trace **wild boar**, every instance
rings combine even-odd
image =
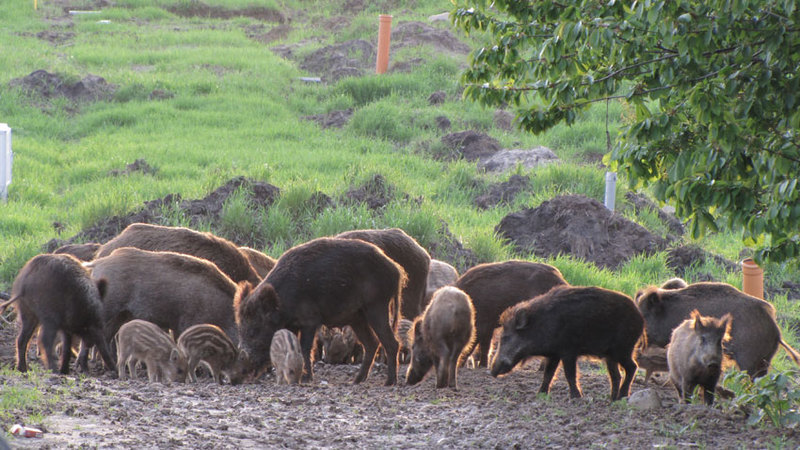
[[[249,247],[244,246],[239,248],[239,249],[249,261],[251,265],[258,275],[260,279],[263,279],[274,266],[276,262],[276,260],[262,252]]]
[[[721,372],[723,357],[723,343],[730,338],[729,334],[732,317],[729,312],[719,319],[701,316],[697,310],[692,310],[689,319],[683,321],[672,333],[670,344],[667,351],[670,379],[678,391],[678,395],[688,403],[696,386],[702,386],[704,393],[704,400],[707,405],[713,404],[715,388]]]
[[[661,285],[661,289],[680,289],[684,288],[688,286],[687,282],[681,278],[676,277],[668,280]]]
[[[132,378],[136,379],[136,361],[144,362],[147,368],[149,382],[161,382],[167,384],[171,382],[184,382],[187,372],[187,362],[185,356],[176,345],[172,337],[156,325],[150,322],[136,319],[126,323],[121,327],[115,337],[117,349],[117,368],[120,381],[126,379],[125,366],[127,366]]]
[[[546,356],[545,370],[540,393],[547,393],[558,366],[562,362],[572,398],[581,397],[582,393],[577,380],[577,360],[579,356],[586,355],[605,359],[610,379],[612,401],[627,396],[637,369],[632,353],[644,330],[644,320],[631,298],[621,293],[597,287],[580,287],[558,286],[547,293],[509,308],[501,317],[502,333],[498,349],[491,368],[491,374],[496,377],[509,372],[520,362],[531,356]],[[619,364],[625,369],[625,379],[620,387]]]
[[[637,346],[634,358],[639,368],[645,370],[645,376],[644,383],[646,386],[654,372],[667,372],[669,367],[667,361],[667,348],[651,345],[646,346],[640,345]]]
[[[234,385],[241,382],[243,366],[246,362],[246,355],[240,351],[222,329],[215,325],[209,324],[198,324],[190,327],[180,334],[177,343],[178,347],[187,359],[188,375],[192,382],[197,382],[195,371],[197,366],[201,361],[207,364],[212,374],[213,380],[219,384],[224,383],[221,374],[226,375],[230,383]]]
[[[465,292],[472,300],[475,312],[476,339],[469,350],[470,354],[477,344],[480,356],[477,364],[481,367],[486,367],[494,329],[498,327],[501,314],[509,307],[547,292],[553,287],[567,284],[558,269],[546,264],[514,260],[505,262],[481,264],[473,267],[466,272],[453,285]]]
[[[86,264],[91,270],[91,275],[94,280],[108,279],[108,291],[104,299],[103,319],[106,335],[113,336],[122,324],[131,319],[141,319],[151,322],[164,329],[172,330],[177,337],[192,325],[207,323],[219,326],[235,343],[239,342],[233,307],[233,298],[239,287],[210,261],[183,254],[168,252],[154,252],[127,247],[118,249],[107,256],[100,257]]]
[[[87,262],[93,260],[97,251],[101,244],[97,243],[85,243],[83,244],[68,244],[60,247],[53,251],[54,254],[69,254],[76,257],[79,261]]]
[[[392,313],[395,321],[399,320],[401,291],[405,281],[405,273],[400,265],[390,259],[375,245],[359,240],[319,238],[293,248],[284,253],[264,280],[254,289],[246,282],[235,298],[236,320],[239,326],[242,348],[247,350],[252,362],[252,370],[258,372],[266,367],[273,334],[279,329],[286,328],[294,332],[299,331],[305,364],[304,381],[312,379],[313,373],[310,357],[317,329],[322,324],[335,328],[350,325],[364,348],[364,359],[354,383],[362,382],[368,376],[380,341],[388,356],[387,386],[396,384],[398,345],[394,335],[396,324],[390,325],[389,317]]]
[[[647,323],[647,340],[649,345],[667,346],[673,330],[691,315],[692,310],[697,309],[702,316],[721,317],[729,312],[733,319],[730,333],[731,337],[730,345],[725,348],[742,371],[746,371],[753,378],[766,374],[771,360],[779,345],[783,346],[794,361],[800,365],[800,354],[783,340],[775,318],[775,308],[767,302],[744,293],[726,283],[702,282],[693,284],[681,289],[663,289],[652,287],[646,289],[637,294],[637,304]]]
[[[412,320],[422,312],[430,262],[430,256],[426,250],[418,244],[416,240],[397,227],[383,230],[357,230],[341,233],[334,237],[342,239],[357,239],[371,243],[378,247],[391,259],[403,268],[407,276],[407,283],[403,290],[401,316]]]
[[[303,371],[303,357],[301,353],[300,343],[296,335],[287,329],[281,329],[276,332],[272,340],[270,347],[270,359],[275,368],[276,382],[279,385],[284,383],[289,384],[299,384]]]
[[[261,279],[246,257],[237,246],[227,240],[209,233],[192,230],[187,228],[162,226],[143,223],[134,223],[125,228],[119,235],[102,245],[97,251],[96,258],[100,258],[110,255],[114,250],[124,247],[133,247],[143,250],[172,252],[190,255],[210,261],[235,282],[246,281],[257,284]]]
[[[454,284],[459,277],[457,270],[451,265],[443,261],[431,259],[429,269],[427,281],[425,299],[422,305],[422,310],[426,308],[432,298],[434,292],[441,287]]]
[[[47,369],[68,374],[71,356],[72,338],[76,336],[88,343],[96,345],[108,370],[115,366],[102,326],[103,297],[107,289],[107,280],[102,277],[93,282],[88,271],[77,258],[67,254],[44,254],[33,257],[22,268],[13,283],[10,299],[0,305],[0,314],[13,303],[20,326],[16,344],[16,368],[22,372],[28,371],[26,358],[29,341],[39,326],[38,346]],[[55,338],[62,332],[62,347],[60,367],[56,369]]]
[[[318,331],[318,341],[317,345],[321,345],[321,357],[324,362],[328,364],[349,364],[355,362],[361,350],[356,336],[351,327],[347,326],[339,328],[335,327],[328,327],[321,325]]]
[[[437,290],[423,315],[415,320],[413,327],[413,339],[411,363],[407,372],[407,384],[414,385],[421,381],[433,366],[435,368],[437,388],[449,387],[457,390],[457,367],[460,358],[465,358],[469,355],[465,350],[475,337],[475,312],[469,297],[458,288],[447,286]]]

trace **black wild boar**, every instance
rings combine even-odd
[[[380,248],[387,256],[398,264],[404,269],[408,280],[403,292],[401,315],[406,318],[412,320],[421,313],[427,284],[428,273],[431,259],[427,251],[418,244],[416,240],[397,227],[383,230],[357,230],[341,233],[334,237],[342,239],[357,239],[371,243]]]
[[[263,370],[269,361],[269,349],[274,333],[283,327],[299,334],[305,362],[304,381],[312,380],[313,372],[310,357],[317,329],[322,324],[335,328],[350,325],[364,348],[364,358],[355,382],[359,383],[368,377],[380,341],[388,356],[387,386],[396,384],[398,345],[394,333],[400,310],[400,294],[405,281],[405,274],[401,266],[390,259],[375,245],[359,240],[319,238],[293,248],[284,253],[265,279],[254,290],[245,282],[235,300],[236,320],[239,326],[242,347],[248,351],[254,373]],[[390,324],[390,313],[395,318],[394,326]]]
[[[20,326],[16,344],[17,369],[22,372],[28,371],[26,358],[29,341],[39,326],[38,345],[46,367],[50,370],[68,374],[71,355],[72,337],[76,336],[88,343],[96,345],[107,369],[113,369],[115,363],[110,353],[102,326],[102,298],[106,292],[107,282],[102,277],[93,283],[88,271],[75,256],[64,254],[42,254],[30,259],[20,271],[12,285],[11,298],[0,306],[0,315],[10,305],[14,304]],[[63,337],[60,367],[56,369],[55,340],[60,331]]]
[[[407,372],[407,384],[414,385],[421,381],[433,366],[436,373],[436,388],[450,387],[457,390],[457,367],[460,358],[469,356],[465,350],[475,337],[474,319],[475,312],[469,297],[460,289],[448,285],[437,290],[423,315],[415,320],[412,328],[413,338],[411,362]]]
[[[454,284],[458,278],[458,272],[453,266],[445,262],[431,258],[427,281],[425,299],[422,306],[422,311],[426,307],[432,298],[434,292],[441,287]]]
[[[96,254],[96,258],[108,256],[116,249],[124,247],[133,247],[143,250],[172,252],[190,255],[210,261],[235,282],[246,281],[256,284],[261,280],[247,258],[236,245],[225,239],[206,232],[201,232],[181,227],[171,227],[139,223],[134,223],[125,228],[119,235],[102,245]]]
[[[303,373],[303,359],[299,342],[297,336],[287,329],[280,329],[274,335],[270,347],[270,359],[275,368],[276,382],[279,386],[284,383],[288,385],[293,384],[299,384]]]
[[[246,354],[240,351],[222,329],[215,325],[209,324],[198,324],[190,327],[181,333],[177,341],[177,346],[186,357],[189,377],[192,382],[197,382],[195,371],[197,366],[201,361],[207,364],[212,374],[213,379],[216,383],[223,384],[221,374],[225,374],[231,384],[239,384],[242,377],[242,371],[246,363]]]
[[[633,349],[642,336],[644,320],[633,301],[625,294],[596,287],[581,287],[559,286],[544,294],[508,309],[501,318],[503,328],[498,350],[492,365],[491,372],[495,377],[509,372],[521,361],[531,356],[544,356],[546,360],[544,377],[540,392],[548,394],[551,382],[560,362],[563,362],[563,369],[573,398],[582,396],[577,379],[577,360],[579,356],[586,355],[605,359],[610,378],[612,400],[617,400],[628,395],[637,367],[632,357]],[[625,379],[620,387],[619,364],[625,369]]]
[[[188,255],[169,252],[152,252],[126,246],[86,264],[91,270],[91,277],[97,280],[103,278],[108,280],[108,288],[104,300],[103,318],[106,335],[113,336],[122,324],[133,319],[145,320],[172,331],[178,336],[193,325],[207,323],[219,326],[231,339],[234,343],[239,342],[233,307],[233,298],[239,287],[210,261]]]
[[[87,243],[83,244],[68,244],[60,247],[53,251],[54,254],[69,254],[75,257],[81,261],[87,262],[93,260],[100,246],[100,243]]]
[[[688,403],[696,386],[703,387],[703,398],[708,406],[714,403],[714,393],[722,367],[722,343],[730,339],[731,315],[726,313],[720,320],[712,317],[704,317],[695,309],[690,314],[690,318],[685,320],[672,331],[672,338],[667,349],[667,361],[669,365],[669,377],[678,392],[678,396]]]
[[[745,371],[753,378],[766,374],[771,360],[777,350],[778,345],[782,345],[793,360],[800,365],[800,354],[782,340],[781,334],[775,319],[775,308],[767,302],[744,293],[726,283],[703,282],[692,284],[684,288],[667,290],[653,287],[644,290],[637,294],[637,304],[647,323],[647,340],[649,345],[667,346],[673,330],[687,318],[695,308],[702,316],[721,317],[729,312],[733,319],[730,335],[732,339],[726,349],[741,370]]]
[[[553,287],[567,284],[558,269],[546,264],[514,260],[505,262],[482,264],[473,267],[466,272],[453,285],[465,292],[472,300],[475,311],[476,341],[471,345],[470,354],[477,344],[480,355],[478,365],[486,368],[493,330],[498,327],[501,314],[509,307],[547,292]]]
[[[243,253],[250,263],[253,268],[262,280],[274,266],[277,260],[259,251],[249,247],[243,246],[238,249]]]
[[[147,368],[149,382],[161,382],[167,384],[171,382],[184,382],[187,374],[187,363],[185,355],[180,351],[172,337],[156,325],[150,322],[136,319],[126,323],[121,327],[115,337],[117,349],[117,367],[119,379],[123,381],[126,377],[125,367],[127,366],[132,378],[136,379],[136,365],[138,361],[144,362]]]

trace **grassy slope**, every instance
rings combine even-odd
[[[246,37],[246,26],[276,26],[246,18],[223,20],[179,18],[162,7],[190,4],[186,1],[120,0],[99,15],[73,16],[73,27],[66,28],[59,2],[42,2],[37,12],[29,2],[17,2],[3,7],[0,62],[6,69],[0,75],[0,118],[14,129],[15,167],[9,203],[0,207],[0,288],[6,291],[20,267],[50,239],[59,236],[52,223],[64,225],[60,237],[68,237],[105,216],[128,212],[145,201],[178,192],[185,198],[200,198],[234,176],[243,175],[275,184],[285,193],[278,205],[257,223],[275,245],[267,250],[276,257],[284,249],[306,239],[355,227],[401,226],[425,244],[434,240],[440,218],[460,240],[486,261],[516,257],[493,234],[494,226],[510,211],[533,206],[558,194],[579,193],[603,200],[603,171],[581,162],[583,153],[605,151],[605,106],[598,105],[578,124],[570,128],[561,126],[541,136],[492,129],[492,111],[458,100],[458,70],[463,61],[422,48],[402,50],[391,56],[397,60],[425,57],[428,62],[413,73],[345,80],[330,86],[304,84],[296,78],[305,75],[294,63],[276,56],[263,44]],[[442,113],[451,119],[454,132],[473,127],[487,132],[511,149],[544,144],[554,149],[566,163],[533,171],[533,190],[518,197],[512,205],[482,212],[471,206],[473,186],[507,179],[477,174],[473,166],[462,162],[446,164],[429,159],[422,149],[437,146],[442,133],[429,125]],[[205,3],[229,8],[256,4],[291,11],[292,31],[283,43],[310,42],[298,54],[341,40],[359,38],[374,41],[378,12],[394,13],[395,21],[420,20],[451,7],[444,0],[380,2],[355,16],[335,36],[321,27],[306,27],[303,23],[337,17],[344,2],[213,1]],[[294,233],[285,216],[316,190],[335,197],[378,172],[402,192],[424,199],[421,207],[395,201],[381,217],[360,207],[340,208],[311,219],[303,234]],[[120,87],[113,101],[74,106],[65,100],[34,101],[4,87],[8,81],[41,68],[77,80],[91,72]],[[600,285],[628,293],[671,276],[662,253],[648,258],[635,258],[614,274],[565,257],[552,260],[572,283]],[[300,116],[355,107],[353,120],[343,130],[321,130]],[[735,261],[743,247],[730,231],[698,243],[705,248]],[[156,176],[108,177],[109,170],[120,168],[140,157],[159,169]],[[75,33],[66,45],[54,45],[34,35],[43,30]],[[794,269],[768,267],[772,284],[797,275]],[[739,276],[709,265],[701,269],[738,286]],[[448,102],[435,108],[427,105],[427,96],[438,89],[448,93]],[[617,103],[610,106],[612,134],[618,129],[625,108]],[[651,217],[625,214],[662,234],[666,230]],[[778,298],[780,314],[798,318],[795,305]],[[175,94],[171,99],[152,101],[147,98],[155,88]],[[617,204],[624,198],[620,188]]]

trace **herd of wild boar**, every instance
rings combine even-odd
[[[88,372],[90,350],[96,351],[108,371],[115,368],[119,378],[136,377],[137,365],[144,364],[150,381],[196,381],[196,369],[202,361],[217,383],[253,382],[273,366],[278,384],[307,382],[313,379],[313,360],[320,359],[332,364],[361,362],[354,383],[365,381],[376,358],[382,358],[387,368],[386,386],[398,383],[399,363],[408,363],[406,383],[414,386],[433,369],[437,387],[457,388],[457,371],[470,357],[478,367],[488,367],[494,377],[506,374],[530,357],[542,357],[543,379],[540,392],[547,393],[560,363],[573,398],[582,396],[577,374],[577,359],[586,355],[606,361],[613,401],[627,396],[638,366],[650,371],[667,371],[680,396],[687,400],[699,385],[710,405],[725,360],[756,377],[765,374],[779,345],[800,365],[800,355],[781,338],[772,305],[725,284],[707,282],[688,285],[680,278],[640,291],[634,300],[624,294],[599,287],[571,286],[554,266],[517,260],[477,265],[460,276],[448,263],[431,259],[427,251],[401,229],[359,230],[309,241],[285,252],[278,260],[213,235],[183,228],[133,223],[108,243],[66,246],[28,260],[13,283],[10,299],[0,305],[0,312],[13,305],[20,325],[16,343],[17,369],[24,372],[29,341],[38,328],[38,353],[47,369],[68,374],[74,349],[80,343],[77,366]]]

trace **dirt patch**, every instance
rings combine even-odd
[[[460,41],[453,33],[446,29],[437,28],[425,23],[413,21],[411,22],[402,22],[392,29],[391,38],[391,44],[393,48],[398,49],[405,47],[425,45],[431,46],[440,52],[448,52],[453,54],[466,55],[471,49],[468,45]]]
[[[463,273],[472,267],[485,261],[481,261],[471,249],[465,248],[455,235],[451,233],[447,224],[442,221],[437,237],[437,240],[427,246],[431,258],[447,262],[455,267],[459,273]]]
[[[41,31],[35,34],[36,37],[42,40],[44,40],[54,45],[61,45],[65,44],[74,38],[75,34],[74,32],[59,31],[54,29],[47,30]]]
[[[112,98],[117,88],[116,84],[108,84],[105,79],[99,76],[90,74],[79,81],[72,83],[67,82],[60,75],[51,73],[44,70],[37,70],[24,77],[10,80],[8,86],[14,88],[18,88],[30,95],[36,95],[45,99],[51,99],[57,97],[65,97],[74,101],[98,101]]]
[[[144,175],[153,175],[157,173],[158,169],[152,166],[143,159],[138,159],[130,164],[126,165],[126,168],[122,170],[118,169],[114,169],[108,172],[108,176],[116,176],[129,175],[138,172]]]
[[[664,211],[657,205],[647,197],[641,194],[632,192],[627,192],[625,196],[626,200],[633,206],[635,212],[638,213],[641,211],[653,211],[657,213],[658,217],[668,228],[670,232],[679,237],[684,234],[684,227],[680,220],[675,216]],[[670,240],[676,239],[673,235]]]
[[[202,377],[198,383],[165,385],[147,382],[143,379],[120,381],[107,376],[85,377],[43,375],[42,394],[47,397],[58,396],[59,401],[42,412],[43,439],[10,438],[12,447],[61,448],[194,448],[203,449],[360,447],[364,448],[587,448],[598,446],[621,448],[679,447],[738,448],[744,443],[753,448],[768,448],[779,439],[796,440],[796,431],[749,427],[740,414],[723,412],[722,408],[680,404],[672,387],[652,386],[664,407],[651,411],[637,411],[620,402],[610,403],[607,377],[600,365],[581,363],[583,398],[570,401],[564,377],[560,373],[546,399],[537,395],[542,376],[533,364],[502,378],[492,378],[486,369],[460,369],[458,376],[459,390],[435,389],[432,376],[415,386],[384,387],[385,366],[378,364],[364,384],[351,385],[357,366],[316,364],[314,382],[299,386],[276,386],[272,375],[253,385],[219,386]],[[26,383],[15,377],[3,377],[7,387]],[[14,424],[25,415],[13,416]],[[637,383],[631,391],[643,389]]]
[[[365,203],[370,209],[374,210],[379,209],[385,206],[395,198],[396,194],[396,188],[392,185],[380,174],[376,174],[362,185],[357,187],[351,187],[344,196],[345,202],[354,203]]]
[[[342,78],[350,76],[362,76],[369,70],[374,68],[376,53],[375,47],[370,43],[364,40],[351,40],[342,43],[326,46],[319,49],[306,56],[299,64],[300,68],[312,74],[319,76],[324,82],[334,82]]]
[[[387,71],[390,73],[409,73],[414,71],[418,67],[426,63],[426,60],[422,58],[414,58],[412,59],[403,61],[393,62]]]
[[[269,31],[265,31],[266,27],[263,25],[254,25],[245,27],[245,33],[250,38],[264,44],[268,44],[286,38],[292,30],[291,26],[287,24],[283,24],[271,28]]]
[[[478,196],[474,199],[473,204],[480,209],[488,209],[501,204],[506,205],[511,203],[518,193],[530,187],[530,176],[512,175],[508,181],[491,185],[488,188],[488,192]]]
[[[447,116],[442,115],[436,117],[435,120],[436,127],[441,131],[446,131],[450,129],[451,127],[451,122]]]
[[[342,128],[349,121],[353,114],[353,109],[348,109],[346,110],[337,110],[324,114],[311,115],[302,117],[303,119],[316,122],[321,128],[325,129],[333,127],[334,128]]]
[[[273,8],[255,6],[239,9],[229,9],[221,7],[208,5],[201,2],[193,1],[187,3],[183,2],[171,7],[165,8],[170,12],[181,17],[196,17],[220,19],[228,19],[238,17],[249,17],[261,21],[282,23],[286,22],[286,16],[281,12]]]
[[[604,154],[597,152],[590,152],[583,153],[582,157],[584,161],[590,165],[593,165],[602,168],[606,167],[603,162]]]
[[[651,233],[643,227],[609,210],[598,201],[581,195],[566,195],[543,202],[540,206],[507,215],[495,229],[499,235],[509,240],[519,252],[531,252],[540,257],[547,257],[565,254],[580,258],[604,268],[614,269],[633,256],[642,253],[649,254],[666,248],[666,240]]]
[[[510,112],[500,109],[499,109],[494,112],[493,118],[493,122],[496,128],[501,129],[505,131],[510,131],[513,129],[514,121],[514,114]]]
[[[688,269],[694,266],[700,265],[705,263],[707,259],[713,259],[715,265],[722,267],[729,272],[734,272],[739,270],[739,266],[735,263],[721,256],[710,253],[695,245],[686,245],[673,248],[668,251],[666,263],[675,273],[678,277],[685,277]],[[695,281],[718,281],[709,274],[700,273],[695,276]]]
[[[446,100],[446,93],[443,91],[436,91],[429,95],[428,100],[429,105],[434,106],[443,104]]]
[[[463,158],[468,161],[475,161],[487,159],[493,155],[501,149],[500,142],[484,133],[471,130],[454,133],[442,137],[442,142],[446,148],[450,150],[449,159],[454,159]]]

